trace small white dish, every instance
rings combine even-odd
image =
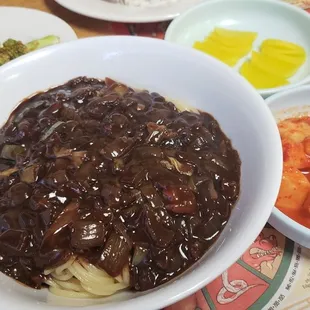
[[[161,3],[157,5],[142,6],[130,5],[125,5],[117,3],[112,3],[105,0],[54,0],[59,4],[66,8],[79,14],[98,19],[117,22],[136,23],[144,23],[170,20],[204,0],[165,0]],[[115,0],[113,1],[117,2],[119,1]]]
[[[272,96],[267,99],[266,102],[273,113],[277,121],[280,121],[292,117],[296,117],[306,115],[310,115],[310,86],[304,86],[298,88],[286,91]],[[291,219],[274,206],[273,211],[269,220],[269,223],[284,235],[305,247],[310,248],[310,229],[307,228]]]
[[[49,35],[55,35],[59,37],[61,42],[66,42],[76,40],[77,36],[71,27],[61,19],[53,15],[38,10],[16,7],[0,7],[0,44],[10,38],[22,41],[24,43]]]
[[[79,40],[54,46],[25,55],[0,67],[0,98],[3,103],[0,118],[0,124],[4,123],[18,102],[32,94],[64,83],[72,78],[83,75],[100,78],[110,77],[139,89],[147,89],[158,93],[176,102],[209,112],[217,119],[222,129],[232,141],[233,146],[238,150],[241,160],[241,190],[239,199],[225,228],[215,243],[202,258],[178,278],[158,288],[144,292],[124,292],[117,294],[106,300],[91,300],[87,303],[96,304],[84,309],[103,310],[147,310],[161,309],[195,292],[216,278],[238,259],[252,243],[263,228],[271,213],[280,185],[282,170],[282,152],[280,138],[275,121],[269,109],[261,97],[244,79],[214,58],[206,56],[192,49],[183,48],[177,45],[156,39],[126,36],[106,36]],[[1,309],[20,310],[40,310],[49,309],[57,304],[57,310],[69,310],[73,304],[81,306],[88,304],[83,300],[72,300],[58,301],[54,296],[47,301],[47,290],[36,291],[26,288],[0,273],[0,291]]]
[[[267,0],[210,0],[202,3],[186,12],[172,22],[168,28],[165,36],[165,40],[185,46],[192,47],[195,41],[202,41],[216,27],[220,27],[233,30],[250,31],[258,32],[258,38],[254,41],[253,49],[257,50],[264,39],[272,38],[294,42],[304,47],[307,53],[307,61],[290,80],[291,84],[281,87],[257,90],[263,97],[267,97],[275,93],[295,87],[310,82],[310,38],[309,34],[310,24],[310,14],[303,10],[294,6],[281,1]],[[241,64],[249,55],[240,61],[234,69],[238,71]]]

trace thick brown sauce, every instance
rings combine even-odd
[[[36,95],[20,104],[0,133],[0,230],[0,270],[11,277],[33,287],[40,288],[44,279],[43,270],[62,264],[73,254],[83,257],[100,268],[104,269],[112,276],[117,276],[125,265],[129,263],[131,287],[137,290],[145,290],[164,283],[182,272],[199,259],[214,242],[226,224],[239,194],[240,172],[240,159],[214,118],[206,113],[179,112],[174,105],[158,94],[145,91],[138,92],[110,80],[102,81],[82,77],[73,80],[64,85]]]

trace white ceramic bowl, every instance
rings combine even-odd
[[[253,48],[257,51],[262,41],[268,38],[274,38],[294,42],[304,47],[308,55],[306,62],[290,80],[291,84],[281,87],[258,90],[262,96],[267,97],[275,93],[297,86],[305,84],[310,82],[310,38],[309,34],[310,24],[310,14],[303,10],[294,6],[281,1],[269,0],[210,0],[202,3],[182,14],[171,23],[168,28],[165,36],[165,40],[185,46],[192,47],[194,42],[203,40],[216,27],[221,27],[232,30],[253,31],[258,33],[258,38],[255,40]],[[249,55],[238,63],[234,69],[238,71],[241,65]]]
[[[304,86],[299,88],[291,90],[269,97],[266,101],[277,121],[293,117],[304,115],[310,115],[310,86]],[[275,207],[269,220],[269,223],[286,236],[305,247],[310,248],[310,229],[303,226],[293,220],[276,208]]]
[[[1,105],[0,123],[4,122],[18,102],[31,94],[63,83],[72,78],[82,75],[99,78],[110,77],[121,81],[137,88],[145,88],[159,93],[174,100],[209,112],[218,120],[223,130],[232,140],[233,145],[239,152],[242,162],[241,196],[226,227],[215,244],[203,258],[178,279],[152,291],[141,293],[122,293],[111,298],[115,302],[102,305],[91,305],[89,309],[132,310],[159,309],[193,293],[217,277],[240,257],[257,236],[270,216],[279,188],[282,171],[282,152],[280,139],[274,118],[261,97],[245,80],[220,62],[191,49],[187,49],[161,40],[130,37],[113,36],[80,40],[51,47],[17,59],[0,68],[0,91]],[[46,304],[47,296],[46,290],[36,291],[23,287],[1,274],[0,279],[0,291],[1,309],[20,310],[50,309],[50,305],[58,305],[58,309],[69,309],[69,305],[77,305],[90,304],[86,301],[62,300],[52,297]],[[97,300],[89,303],[101,302]]]

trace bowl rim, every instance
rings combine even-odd
[[[289,237],[291,233],[299,236],[296,238],[301,238],[310,237],[310,229],[300,224],[292,219],[280,210],[275,206],[274,207],[269,221],[273,225],[278,226],[278,223],[286,225],[287,228],[292,229],[288,232],[282,231],[281,232]],[[283,98],[291,95],[300,93],[305,92],[310,94],[310,85],[305,85],[300,87],[296,87],[273,95],[266,99],[265,101],[268,107],[277,102]],[[302,245],[310,247],[310,240],[308,242]],[[301,242],[298,240],[293,240],[297,242]],[[310,101],[309,106],[310,108]],[[281,109],[278,110],[281,111]]]
[[[227,76],[236,81],[247,95],[251,97],[258,109],[264,110],[264,118],[273,130],[271,134],[274,139],[274,147],[275,151],[269,165],[276,174],[278,181],[271,184],[271,188],[269,201],[271,202],[271,197],[275,199],[279,188],[282,172],[282,163],[279,159],[282,155],[280,139],[274,119],[267,105],[265,104],[263,99],[253,87],[242,77],[227,66],[218,60],[193,49],[189,49],[163,40],[152,38],[125,36],[104,36],[98,37],[87,38],[59,44],[20,57],[0,67],[0,79],[2,74],[22,68],[24,64],[35,62],[36,59],[45,58],[48,62],[48,57],[54,54],[61,55],[62,50],[72,49],[77,50],[81,47],[87,48],[94,47],[103,43],[107,44],[112,43],[130,43],[131,47],[138,43],[140,49],[151,50],[157,50],[162,49],[161,55],[167,53],[174,55],[182,55],[182,57],[193,57],[201,62],[210,64],[218,70],[225,72]],[[269,217],[272,211],[272,202],[270,206],[264,206],[256,223],[260,223],[247,231],[248,233],[242,237],[243,242],[236,249],[230,256],[231,265],[223,263],[218,265],[218,271],[211,276],[207,276],[201,273],[194,273],[186,274],[187,282],[182,279],[169,281],[169,290],[166,286],[156,291],[151,291],[144,295],[135,297],[129,300],[113,302],[110,309],[121,310],[126,305],[127,309],[145,309],[145,302],[151,302],[148,309],[158,309],[174,303],[194,293],[223,273],[228,268],[245,252],[263,228]],[[102,305],[91,305],[84,309],[101,309]],[[56,309],[63,310],[73,308],[66,306],[61,306]],[[227,261],[223,258],[223,262]]]
[[[275,206],[274,205],[274,209],[272,211],[271,218],[272,219],[268,220],[272,222],[272,225],[276,225],[274,224],[276,220],[280,221],[282,223],[286,224],[295,231],[299,233],[304,236],[309,236],[310,238],[310,229],[302,225],[295,221],[285,214]],[[298,240],[294,240],[295,242],[299,242]],[[286,236],[289,237],[291,236]]]
[[[172,38],[174,31],[179,28],[179,24],[182,24],[183,20],[184,19],[191,15],[195,16],[196,13],[200,11],[200,10],[218,3],[223,3],[223,7],[226,2],[239,2],[237,3],[249,2],[249,0],[208,0],[201,3],[191,8],[185,12],[181,14],[171,22],[166,31],[165,35],[164,40],[171,42],[175,42]],[[295,13],[308,20],[310,29],[310,14],[304,10],[292,4],[283,1],[265,0],[251,0],[251,3],[255,2],[261,4],[281,7]],[[265,98],[277,93],[281,92],[300,86],[304,85],[310,82],[310,73],[299,81],[283,86],[278,87],[261,89],[257,89],[258,93]],[[205,53],[198,51],[205,55],[209,55]]]

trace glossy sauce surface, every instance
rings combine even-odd
[[[166,282],[188,268],[203,255],[215,241],[227,222],[239,194],[240,178],[240,161],[238,155],[214,118],[207,113],[179,112],[175,105],[156,93],[137,91],[108,79],[104,81],[81,77],[46,92],[38,94],[20,104],[0,133],[0,271],[32,287],[40,288],[44,280],[43,269],[59,266],[73,255],[82,257],[115,277],[120,274],[125,265],[129,265],[131,287],[136,290],[146,290]]]

